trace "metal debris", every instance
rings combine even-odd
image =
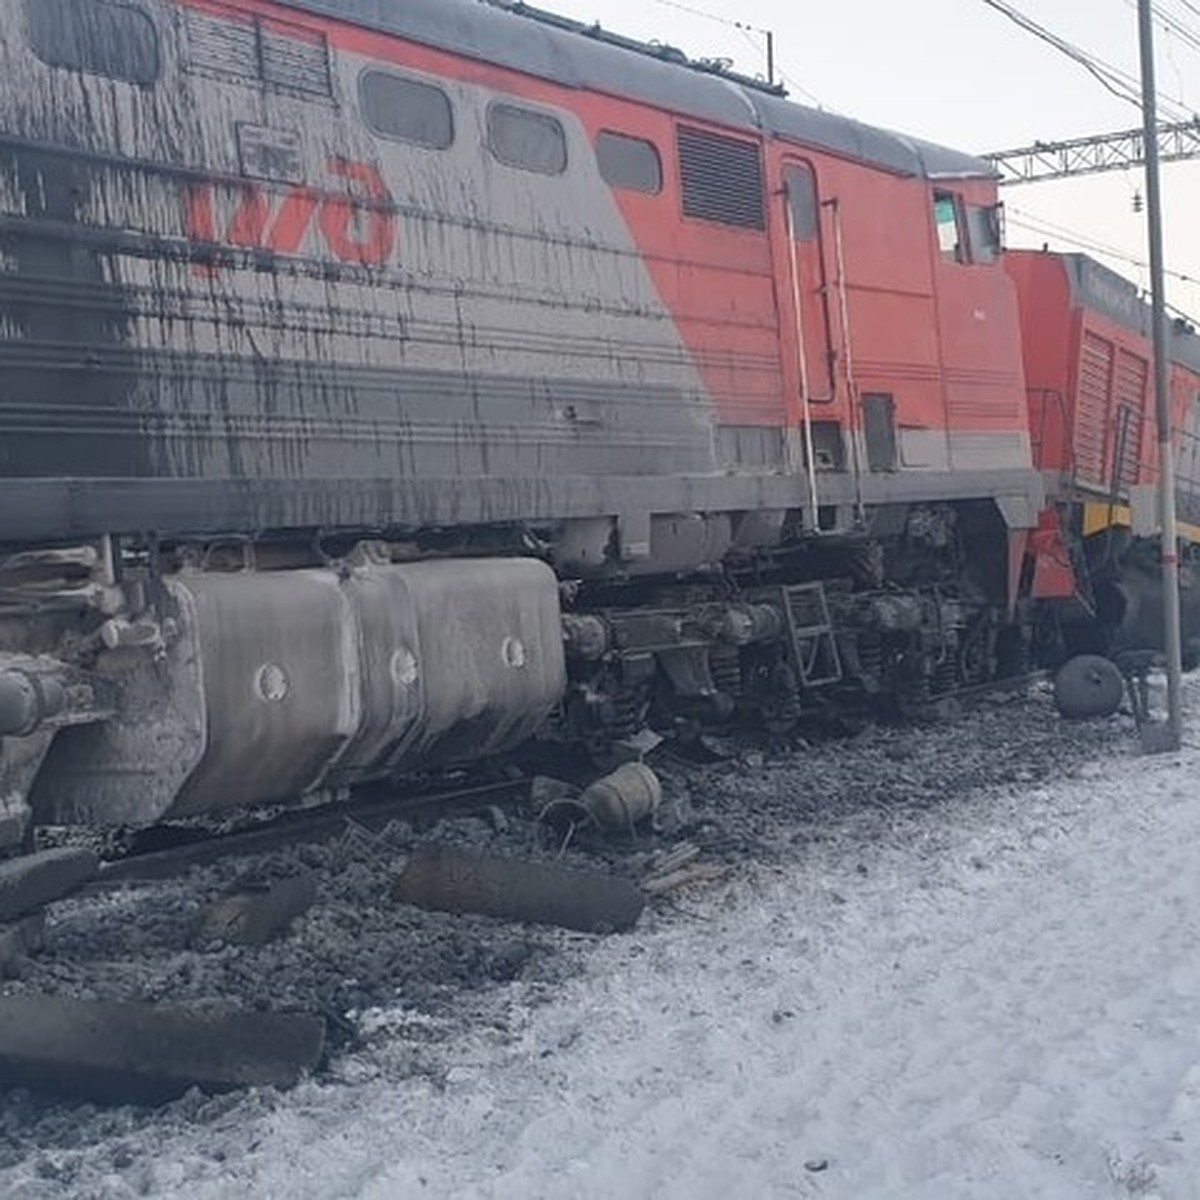
[[[628,762],[589,786],[580,797],[580,804],[602,828],[613,830],[630,830],[639,822],[653,815],[661,802],[662,792],[660,781],[652,769],[640,762]]]
[[[38,909],[48,903],[66,896],[94,878],[99,870],[99,860],[95,854],[86,849],[60,848],[23,856],[0,863],[0,922],[7,922]]]
[[[516,921],[553,925],[584,932],[620,932],[633,928],[645,905],[645,896],[633,882],[596,871],[575,869],[554,863],[505,858],[440,847],[426,847],[414,854],[398,878],[394,890],[396,898],[417,907],[454,913],[474,913]]]
[[[0,1079],[5,1084],[76,1099],[110,1103],[157,1104],[178,1097],[194,1086],[211,1093],[254,1086],[290,1087],[317,1065],[324,1050],[325,1025],[322,1019],[308,1015],[234,1011],[212,1012],[84,1000],[45,995],[0,996]]]

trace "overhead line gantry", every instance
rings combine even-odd
[[[984,158],[993,163],[1001,175],[1001,185],[1006,186],[1093,174],[1142,166],[1145,162],[1143,129],[1137,129],[1053,142],[1037,142],[1029,146],[985,154]],[[1160,162],[1173,162],[1200,159],[1200,116],[1184,122],[1158,124],[1158,145]]]

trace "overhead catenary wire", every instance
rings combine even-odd
[[[1155,7],[1158,15],[1183,28],[1187,34],[1200,40],[1200,28],[1191,24],[1187,15],[1180,14],[1166,7],[1166,3],[1160,2]],[[1200,7],[1188,4],[1183,0],[1177,0],[1185,9],[1190,11],[1193,16],[1200,17]]]
[[[1193,49],[1200,50],[1200,35],[1183,19],[1176,16],[1160,4],[1156,4],[1153,9],[1154,16],[1162,26],[1164,30]]]
[[[1101,240],[1016,208],[1009,206],[1005,209],[1008,222],[1038,236],[1057,238],[1068,244],[1144,270],[1150,268],[1147,261]],[[1189,275],[1183,272],[1167,269],[1165,274],[1183,283],[1200,284],[1200,276]]]
[[[1135,77],[1067,39],[1049,30],[1005,0],[981,0],[985,5],[1000,13],[1031,35],[1048,44],[1082,67],[1114,96],[1141,110],[1140,85]],[[1187,105],[1173,97],[1163,96],[1161,102],[1164,109],[1173,112],[1175,119],[1184,120],[1195,114]]]

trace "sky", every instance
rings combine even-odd
[[[1140,108],[1111,94],[1082,67],[1018,27],[981,0],[537,0],[542,7],[648,41],[668,42],[694,57],[728,58],[736,69],[752,75],[765,74],[765,28],[774,31],[777,63],[794,100],[961,149],[979,153],[1140,126]],[[1088,251],[1144,288],[1148,286],[1146,221],[1134,201],[1145,192],[1141,168],[1102,175],[1004,188],[1009,245]],[[1136,0],[1008,0],[1011,6],[1130,76],[1138,75]],[[1200,161],[1163,165],[1166,267],[1190,279],[1168,278],[1168,301],[1200,321]],[[1154,0],[1161,17],[1156,23],[1158,91],[1170,113],[1200,114],[1200,0]]]

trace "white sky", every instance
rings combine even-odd
[[[847,115],[968,151],[981,152],[1139,126],[1141,111],[1111,95],[1080,66],[1020,29],[979,0],[678,0],[539,0],[542,7],[642,39],[666,41],[695,57],[726,57],[749,75],[766,69],[762,37],[724,24],[730,20],[775,31],[777,62],[798,101],[819,103]],[[1005,189],[1010,245],[1078,249],[1045,225],[1103,243],[1138,261],[1147,259],[1145,217],[1133,211],[1133,196],[1145,188],[1138,170]],[[1041,24],[1136,77],[1138,66],[1135,0],[1012,0],[1013,5]],[[1200,163],[1164,164],[1167,267],[1199,282],[1168,281],[1168,300],[1200,318]],[[1200,113],[1200,49],[1158,24],[1158,91]],[[1157,5],[1200,38],[1200,18],[1189,0],[1156,0]],[[1149,283],[1145,268],[1095,254],[1144,287]],[[1040,232],[1021,228],[1029,220],[1042,225]],[[686,9],[702,10],[723,21],[696,15]]]

